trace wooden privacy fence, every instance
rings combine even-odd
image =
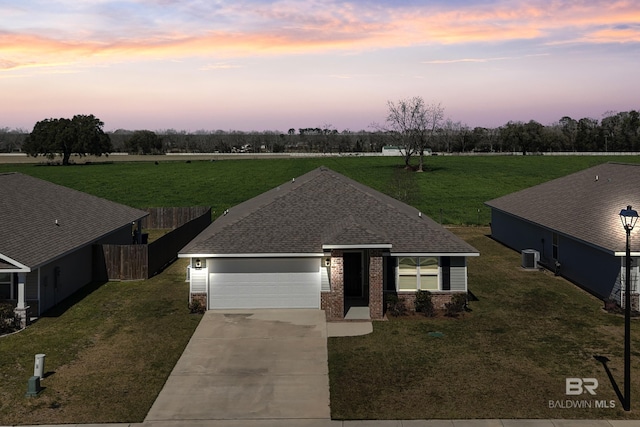
[[[159,272],[177,258],[178,251],[203,230],[211,223],[211,209],[207,207],[178,208],[149,208],[150,216],[146,228],[173,228],[173,230],[157,240],[149,244],[113,245],[108,244],[96,245],[99,252],[97,258],[104,261],[104,266],[95,270],[101,272],[99,277],[95,280],[140,280],[148,278]],[[143,233],[145,226],[143,221]]]
[[[107,278],[109,280],[137,280],[149,278],[149,264],[148,245],[118,245],[105,244],[101,245],[105,263]]]
[[[160,207],[143,209],[150,214],[148,216],[142,219],[142,229],[176,229],[208,212],[210,217],[210,207],[205,207],[198,206],[194,207]]]

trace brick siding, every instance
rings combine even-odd
[[[327,320],[344,320],[344,296],[343,263],[343,251],[339,250],[332,250],[331,255],[330,281],[331,285],[331,291],[321,293],[321,307],[325,312]]]
[[[205,293],[191,293],[191,300],[190,298],[191,303],[192,303],[197,300],[201,303],[201,305],[208,308],[207,305],[207,294]]]
[[[384,318],[383,289],[383,262],[382,251],[378,249],[369,251],[369,301],[370,315],[373,320]]]

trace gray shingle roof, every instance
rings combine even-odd
[[[508,213],[562,234],[570,236],[612,252],[624,251],[626,238],[619,216],[620,210],[631,204],[636,210],[640,210],[640,165],[612,163],[606,163],[514,193],[486,202],[489,207]],[[633,238],[640,230],[640,223],[632,232],[632,249],[636,251],[640,250],[640,238]]]
[[[232,208],[227,215],[221,216],[183,249],[180,254],[214,255],[235,254],[321,253],[324,245],[353,245],[392,244],[391,253],[479,253],[474,248],[426,216],[419,217],[416,209],[326,168],[321,167]]]
[[[122,227],[147,215],[144,211],[136,209],[26,175],[18,173],[2,173],[0,177],[0,248],[0,254],[32,268],[36,268],[77,248],[89,244]]]

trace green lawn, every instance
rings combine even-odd
[[[224,210],[315,168],[324,165],[385,193],[395,195],[401,186],[412,188],[410,203],[437,221],[452,224],[489,224],[489,210],[482,204],[488,200],[607,161],[640,162],[640,157],[577,156],[573,157],[525,156],[476,157],[458,156],[432,156],[427,159],[428,171],[423,173],[402,173],[400,159],[387,157],[343,157],[253,160],[186,161],[160,162],[157,166],[153,163],[122,163],[63,166],[42,166],[30,164],[0,164],[0,172],[18,171],[135,207],[210,205],[217,216]]]
[[[188,285],[184,280],[186,264],[182,259],[160,275],[145,281],[108,283],[91,285],[44,316],[24,331],[10,336],[0,337],[0,425],[29,424],[139,422],[143,420],[199,322],[201,315],[190,315],[187,307]],[[27,380],[33,374],[34,356],[38,353],[46,353],[45,372],[49,374],[42,380],[43,391],[37,398],[26,398]]]
[[[594,359],[594,355],[606,356],[611,360],[608,364],[619,386],[623,390],[623,317],[606,313],[602,309],[603,303],[570,283],[548,272],[526,271],[520,268],[520,255],[488,238],[489,228],[469,227],[453,230],[480,251],[481,257],[469,260],[469,289],[478,299],[470,303],[472,311],[460,319],[412,317],[374,323],[374,332],[368,336],[328,339],[332,418],[340,419],[510,418],[637,418],[640,413],[640,376],[634,375],[632,381],[633,411],[625,414],[601,363]],[[566,377],[598,378],[597,396],[565,396]],[[549,409],[549,401],[568,400],[591,400],[592,409]],[[640,334],[635,320],[633,326],[632,353],[632,371],[640,371]],[[614,409],[595,409],[595,400],[615,401]],[[445,335],[439,338],[427,335],[434,330]]]
[[[564,400],[565,377],[596,377],[600,382],[597,399],[616,400],[614,393],[601,364],[592,355],[608,355],[613,375],[621,382],[622,318],[601,313],[601,303],[568,283],[549,274],[521,271],[519,255],[486,238],[487,229],[471,227],[456,230],[481,252],[481,256],[470,261],[469,284],[478,301],[471,303],[473,311],[462,319],[419,319],[376,322],[373,335],[329,340],[332,411],[335,418],[441,418],[492,417],[573,418],[638,416],[637,410],[625,415],[617,401],[615,409],[548,409],[548,400]],[[0,338],[0,424],[24,423],[136,422],[143,419],[199,321],[186,307],[188,287],[184,280],[184,261],[148,281],[98,284],[19,334]],[[378,190],[394,195],[402,184],[414,189],[412,204],[436,220],[452,224],[489,223],[489,211],[482,205],[484,201],[607,161],[640,162],[639,157],[429,157],[429,172],[399,176],[399,158],[349,158],[250,160],[99,164],[67,167],[0,164],[0,172],[19,171],[135,207],[209,205],[219,214],[225,209],[323,164]],[[24,398],[36,353],[47,353],[46,370],[52,373],[42,382],[46,389],[39,398]],[[633,371],[638,372],[639,335],[633,334]],[[640,396],[640,380],[633,380],[633,396]],[[442,338],[427,337],[428,331],[443,331]]]

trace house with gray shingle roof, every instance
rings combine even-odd
[[[95,279],[98,273],[104,266],[104,260],[94,248],[94,244],[130,244],[132,240],[132,223],[136,223],[149,213],[20,173],[1,173],[0,179],[0,301],[10,301],[16,305],[18,313],[26,319],[28,315],[38,316]]]
[[[451,299],[451,294],[467,292],[467,257],[480,255],[477,250],[414,208],[324,167],[321,167],[232,208],[219,218],[179,252],[179,257],[190,259],[190,300],[199,299],[210,309],[265,308],[322,308],[330,320],[343,319],[350,308],[356,306],[368,307],[371,319],[383,318],[384,292],[412,298],[419,289],[431,291],[440,305]]]
[[[539,263],[580,286],[603,300],[612,299],[620,303],[624,283],[626,247],[626,235],[619,216],[620,211],[630,205],[640,208],[640,165],[613,163],[606,163],[486,202],[491,209],[491,232],[494,239],[518,251],[529,250],[539,253]],[[640,230],[637,226],[631,233],[631,245],[633,264],[631,277],[632,291],[635,295],[632,303],[637,306],[638,257],[640,257]]]

